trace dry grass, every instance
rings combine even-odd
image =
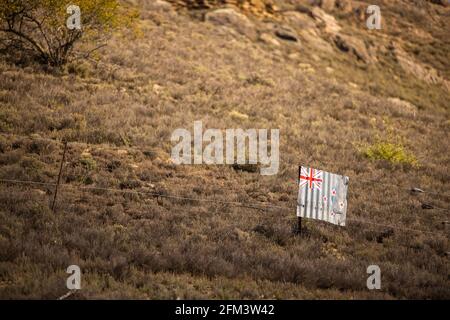
[[[70,141],[63,179],[69,185],[61,189],[56,214],[50,211],[51,188],[0,184],[0,298],[56,298],[65,293],[66,267],[71,264],[80,265],[82,272],[82,289],[74,298],[368,298],[449,298],[448,231],[441,222],[449,217],[442,211],[421,209],[419,199],[446,207],[448,199],[424,194],[418,199],[392,185],[416,186],[446,194],[450,186],[448,93],[444,89],[421,82],[402,72],[384,68],[383,64],[372,66],[375,77],[368,81],[367,68],[340,51],[314,58],[314,52],[300,44],[296,47],[288,43],[278,49],[179,13],[142,9],[141,36],[130,35],[127,39],[115,38],[103,52],[101,63],[87,62],[58,72],[44,71],[37,65],[16,66],[2,60],[0,66],[0,178],[55,182],[62,151],[61,139]],[[162,200],[142,195],[80,190],[79,185],[183,195],[188,197],[293,206],[296,200],[296,177],[299,163],[350,176],[349,217],[381,222],[433,232],[428,234],[353,223],[343,228],[312,221],[306,221],[307,234],[301,238],[293,234],[295,212],[255,210],[187,200]],[[194,120],[202,120],[205,128],[280,128],[280,170],[277,176],[265,176],[227,166],[175,166],[169,161],[171,147],[170,136],[175,128],[192,128]],[[420,167],[386,161],[372,161],[360,153],[358,145],[374,143],[389,130],[418,160]],[[382,291],[369,291],[366,287],[366,267],[378,263],[382,272]],[[388,98],[396,96],[413,103],[423,102],[415,113],[405,112]],[[307,72],[298,63],[310,63],[312,70]],[[362,180],[378,180],[378,184],[368,185]],[[292,52],[300,52],[300,57],[288,58]],[[325,69],[330,66],[335,70],[331,76]],[[394,83],[389,80],[395,76],[400,80]]]

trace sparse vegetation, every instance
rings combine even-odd
[[[69,17],[67,9],[74,2],[67,0],[0,0],[0,49],[7,52],[11,52],[11,56],[19,55],[23,58],[37,58],[40,62],[54,66],[61,66],[65,64],[72,58],[84,58],[104,44],[113,30],[126,27],[130,22],[134,13],[122,7],[117,0],[77,0],[76,4],[81,11],[80,15],[82,22],[80,28],[69,29],[65,24]]]
[[[332,40],[311,17],[309,1],[273,1],[283,8],[291,8],[304,24],[281,20],[299,33],[299,42],[278,40],[278,45],[248,38],[231,27],[218,26],[197,19],[203,11],[177,11],[162,1],[133,0],[129,2],[142,8],[139,22],[143,37],[136,42],[132,30],[125,30],[125,38],[113,34],[108,46],[100,49],[101,61],[83,60],[82,64],[69,64],[57,74],[42,71],[38,64],[15,64],[8,56],[0,55],[0,178],[55,183],[62,154],[62,139],[69,142],[55,214],[50,209],[54,188],[49,186],[0,183],[0,298],[57,298],[66,293],[66,266],[77,263],[82,269],[82,289],[71,298],[199,299],[203,298],[248,299],[317,299],[448,299],[450,295],[448,254],[449,248],[448,228],[441,222],[449,219],[445,211],[421,210],[420,201],[448,208],[447,198],[427,193],[414,197],[400,187],[418,187],[447,195],[450,185],[448,92],[444,87],[424,82],[401,70],[388,44],[392,41],[412,43],[397,11],[389,11],[382,20],[392,25],[378,33],[365,31],[354,13],[331,12],[347,34],[376,43],[378,60],[369,66],[332,46]],[[170,162],[170,136],[175,128],[191,128],[195,120],[202,120],[207,128],[280,128],[280,170],[277,176],[261,176],[253,166],[177,166]],[[350,176],[348,217],[426,232],[352,222],[344,228],[305,219],[303,236],[294,235],[295,210],[259,210],[185,199],[163,199],[143,194],[149,192],[228,201],[294,207],[298,190],[296,180],[300,163]],[[416,33],[429,35],[440,45],[416,55],[425,64],[432,54],[441,56],[429,65],[450,70],[449,60],[442,57],[448,35],[435,30],[448,23],[448,8],[438,7],[433,20],[426,19]],[[382,290],[366,290],[366,268],[375,263],[382,269]],[[246,12],[255,29],[276,37],[270,28],[270,16],[262,20]],[[408,17],[415,4],[402,1],[387,2]],[[316,34],[311,41],[301,32],[311,23]],[[86,187],[113,188],[123,191],[90,190]],[[304,4],[302,11],[294,11],[296,2]],[[319,37],[324,50],[313,47]],[[354,146],[371,143],[364,151]],[[407,163],[392,165],[389,161]]]

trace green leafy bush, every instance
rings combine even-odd
[[[366,146],[363,150],[363,154],[368,158],[372,160],[386,160],[392,163],[401,164],[399,163],[408,164],[415,166],[419,164],[415,156],[406,150],[404,145],[386,141],[378,141],[372,145]]]

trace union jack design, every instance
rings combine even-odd
[[[308,185],[309,189],[313,189],[313,187],[317,188],[317,189],[321,190],[323,180],[322,175],[323,177],[323,172],[320,170],[315,169],[311,168],[302,167],[301,166],[300,183],[300,187],[302,187],[306,185]]]

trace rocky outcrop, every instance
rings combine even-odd
[[[405,72],[409,73],[413,75],[417,78],[429,84],[434,84],[441,85],[449,91],[450,91],[450,82],[439,75],[437,71],[433,68],[422,64],[417,61],[406,52],[402,48],[399,44],[393,43],[391,47],[399,64]]]
[[[298,36],[295,30],[294,30],[290,27],[286,25],[277,25],[275,28],[275,35],[279,38],[290,41],[298,41]]]
[[[226,7],[230,7],[230,6],[241,9],[243,12],[251,14],[257,16],[262,17],[271,16],[277,9],[272,0],[166,0],[172,3],[178,8],[197,9],[213,9]]]
[[[257,32],[255,28],[253,23],[243,14],[238,12],[231,8],[222,8],[224,9],[219,9],[209,12],[205,16],[205,20],[214,24],[224,26],[230,27],[242,34],[252,39],[257,39]]]
[[[336,20],[332,15],[328,14],[318,7],[314,7],[311,11],[311,14],[314,19],[319,22],[325,32],[331,34],[337,34],[341,29],[340,25],[338,24]]]
[[[301,30],[299,34],[302,40],[306,43],[312,48],[319,51],[331,53],[333,52],[333,47],[325,40],[321,37],[317,29],[313,28],[308,28],[310,29],[305,29]]]
[[[363,40],[353,37],[345,35],[340,34],[336,34],[333,39],[336,45],[341,51],[348,52],[354,55],[358,59],[366,63],[370,63],[374,61],[374,57],[370,54]]]
[[[312,2],[312,4],[321,8],[325,11],[327,12],[331,12],[336,10],[341,12],[344,13],[349,13],[351,12],[353,8],[352,1],[350,0],[316,0]]]

